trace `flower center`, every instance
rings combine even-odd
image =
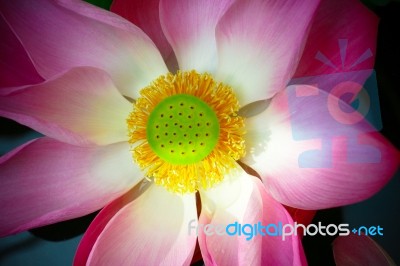
[[[127,120],[129,136],[134,160],[146,173],[147,178],[153,179],[156,184],[162,185],[170,191],[177,193],[191,193],[201,189],[207,189],[222,181],[225,175],[236,168],[236,161],[244,155],[244,119],[238,115],[239,105],[237,100],[230,87],[220,83],[216,83],[209,74],[200,74],[194,71],[180,72],[174,75],[169,73],[156,79],[147,87],[140,91],[141,96],[134,104],[134,108]]]
[[[165,99],[157,105],[151,113],[147,125],[147,140],[151,148],[161,159],[172,164],[182,165],[195,163],[199,162],[211,153],[217,143],[219,136],[219,121],[214,111],[204,102],[198,98],[187,94],[176,94]]]

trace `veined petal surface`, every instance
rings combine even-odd
[[[159,76],[166,73],[167,69],[159,52],[148,36],[132,24],[125,23],[124,27],[131,30],[123,29],[115,26],[115,19],[115,15],[93,6],[86,6],[95,9],[93,17],[83,15],[68,8],[68,1],[64,6],[48,0],[38,1],[17,0],[13,1],[1,1],[0,6],[1,14],[19,39],[31,58],[39,74],[46,79],[50,78],[71,68],[81,66],[91,66],[101,68],[109,74],[119,90],[125,95],[134,98],[139,97],[139,90],[147,85],[153,80]],[[112,19],[103,19],[107,22],[102,22],[98,15],[100,13],[104,16],[111,16],[114,20],[111,24]]]
[[[175,52],[180,69],[185,70],[190,70],[195,69],[200,72],[206,72],[215,73],[218,59],[216,41],[216,25],[220,19],[234,0],[224,0],[216,1],[210,0],[196,1],[174,0],[160,0],[160,15],[161,25],[167,39]]]
[[[257,116],[247,119],[246,124],[248,132],[246,136],[247,154],[242,161],[257,171],[262,178],[267,189],[275,199],[284,204],[292,207],[304,209],[322,209],[354,203],[366,199],[381,189],[390,179],[398,168],[399,162],[399,152],[374,128],[369,124],[363,116],[337,97],[315,87],[303,85],[295,85],[289,87],[275,96],[266,110]]]
[[[266,225],[274,223],[293,224],[293,220],[281,204],[268,195],[260,180],[247,174],[242,170],[227,177],[221,185],[201,193],[202,203],[202,211],[200,215],[197,232],[199,236],[199,243],[205,265],[302,265],[305,261],[304,253],[298,236],[287,237],[284,242],[279,236],[266,235],[262,236],[258,228],[249,228],[257,224]],[[241,235],[233,232],[236,225],[236,230],[241,231]],[[227,229],[232,235],[228,235]],[[241,229],[237,229],[240,224]]]
[[[88,265],[102,265],[106,264],[131,265],[189,265],[192,258],[196,243],[196,236],[187,234],[187,226],[191,220],[197,221],[195,197],[193,194],[177,195],[169,192],[162,187],[152,184],[147,190],[135,200],[123,207],[108,223],[94,245],[88,260]]]
[[[14,120],[30,127],[50,137],[73,144],[95,144],[104,145],[128,140],[126,120],[132,108],[132,104],[119,93],[108,74],[102,70],[90,67],[81,67],[72,69],[66,73],[40,84],[18,88],[5,88],[0,91],[0,115]]]
[[[316,12],[305,47],[303,54],[294,77],[298,78],[310,76],[325,75],[340,73],[356,72],[373,69],[375,56],[378,25],[378,17],[358,0],[340,0],[334,1],[322,0]],[[363,80],[359,82],[363,85]]]
[[[271,98],[277,92],[284,89],[294,73],[303,50],[309,28],[319,1],[280,1],[270,0],[266,1],[258,0],[253,1],[239,0],[234,2],[218,23],[216,32],[218,63],[216,79],[229,85],[234,89],[242,106],[255,101]]]
[[[134,1],[118,0],[113,0],[110,10],[115,13],[125,18],[134,24],[139,27],[151,38],[158,48],[162,55],[165,60],[171,55],[172,49],[163,32],[161,26],[160,19],[159,4],[160,0],[138,0]]]
[[[83,216],[101,208],[127,191],[142,179],[143,175],[138,167],[133,164],[128,143],[123,142],[101,147],[80,147],[59,142],[50,138],[44,137],[30,142],[21,146],[0,158],[0,199],[2,203],[0,207],[0,235],[4,236],[33,228]]]

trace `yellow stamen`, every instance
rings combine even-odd
[[[132,150],[134,160],[142,169],[146,169],[148,178],[153,179],[156,184],[162,185],[172,192],[179,193],[190,193],[202,189],[207,189],[222,181],[225,175],[237,167],[235,161],[243,157],[245,152],[244,139],[244,119],[237,115],[239,104],[230,87],[214,81],[210,74],[199,74],[194,71],[173,74],[169,73],[158,78],[140,92],[141,96],[136,102],[127,120],[129,136],[129,142],[133,144],[139,142]]]

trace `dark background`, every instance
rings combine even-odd
[[[382,132],[399,150],[400,144],[400,99],[399,95],[400,87],[400,2],[387,0],[364,0],[365,4],[381,18],[379,27],[376,63],[374,68],[376,72],[379,94],[383,127]],[[74,254],[80,239],[95,214],[91,214],[85,217],[37,229],[0,239],[0,265],[71,265]],[[384,228],[384,236],[373,237],[388,253],[396,263],[400,265],[400,246],[399,242],[400,236],[400,171],[384,189],[370,199],[360,203],[344,207],[319,211],[312,223],[330,224],[349,223],[351,227],[362,226],[375,226],[379,225]],[[0,118],[0,155],[25,142],[40,135],[27,128],[7,119]],[[306,236],[303,241],[309,265],[334,265],[331,244],[334,237]],[[108,9],[110,0],[88,0],[96,2],[104,8]]]

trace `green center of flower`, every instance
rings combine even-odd
[[[199,162],[211,153],[218,141],[220,127],[218,119],[215,113],[205,102],[194,96],[186,94],[176,94],[165,99],[158,104],[151,113],[147,125],[147,141],[154,152],[162,159],[172,164],[181,165],[189,164]]]

